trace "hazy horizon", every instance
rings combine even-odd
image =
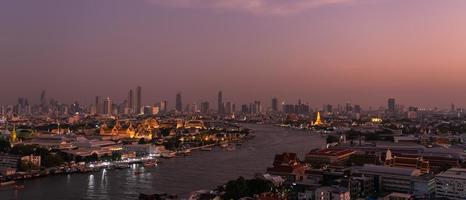
[[[84,104],[91,104],[97,95],[102,98],[109,97],[121,103],[129,91],[139,85],[143,87],[143,103],[149,105],[166,99],[172,107],[176,92],[182,92],[184,104],[208,100],[215,109],[217,92],[222,89],[225,101],[230,101],[238,105],[260,99],[265,105],[270,105],[270,99],[275,96],[281,101],[296,103],[300,98],[303,102],[319,108],[324,104],[343,104],[347,101],[367,107],[386,106],[387,98],[394,97],[400,105],[448,108],[452,102],[459,107],[466,107],[465,77],[466,71],[466,1],[458,0],[439,1],[435,0],[290,0],[86,0],[73,1],[52,0],[0,0],[0,88],[1,94],[0,105],[15,104],[18,97],[27,97],[31,103],[38,103],[42,89],[47,89],[47,96],[68,103],[78,101]]]

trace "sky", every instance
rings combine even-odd
[[[0,0],[0,104],[14,104],[19,96],[27,97],[31,103],[38,103],[41,91],[46,88],[48,96],[66,103],[77,101],[90,105],[96,95],[113,98],[115,102],[122,102],[129,90],[140,85],[143,89],[143,104],[152,104],[164,99],[173,105],[176,92],[182,92],[184,103],[207,101],[214,103],[218,91],[222,90],[226,101],[231,101],[237,104],[260,100],[267,105],[273,96],[288,103],[295,103],[300,99],[318,108],[325,104],[342,104],[349,102],[366,106],[385,106],[388,97],[395,97],[398,104],[409,105],[448,107],[451,103],[466,107],[466,1],[460,0],[176,0]]]

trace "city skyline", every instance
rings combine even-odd
[[[197,106],[199,112],[203,113],[201,107],[208,107],[211,103],[217,107],[208,109],[223,114],[228,110],[231,114],[231,109],[235,110],[235,106],[254,105],[258,106],[262,109],[261,112],[272,111],[284,111],[286,106],[305,105],[309,109],[316,111],[326,111],[328,106],[344,110],[348,110],[348,105],[350,110],[357,109],[358,113],[362,110],[366,111],[385,110],[390,113],[394,113],[398,109],[408,110],[412,108],[421,109],[450,110],[463,109],[461,105],[451,103],[444,107],[435,106],[425,106],[417,104],[407,104],[394,97],[387,97],[384,102],[380,102],[379,105],[365,105],[358,102],[344,101],[333,103],[324,103],[320,105],[299,98],[295,101],[291,100],[281,99],[274,96],[267,99],[254,99],[243,102],[236,102],[228,99],[224,102],[223,95],[223,91],[219,90],[215,100],[211,101],[206,98],[199,97],[204,100],[186,102],[182,92],[178,91],[173,99],[162,99],[152,102],[144,103],[143,95],[141,86],[137,86],[138,95],[134,98],[133,94],[133,89],[129,89],[127,96],[121,99],[114,99],[109,96],[103,96],[97,95],[92,102],[81,102],[77,101],[67,102],[63,102],[59,99],[47,96],[47,90],[42,90],[38,102],[32,101],[25,97],[18,97],[14,103],[10,104],[0,104],[0,107],[5,106],[23,105],[38,106],[45,106],[49,104],[56,103],[67,105],[78,104],[82,106],[88,107],[88,109],[94,108],[96,113],[105,113],[106,101],[110,100],[114,106],[124,106],[121,108],[127,108],[129,113],[136,114],[143,114],[144,107],[149,106],[154,106],[164,111],[168,109],[175,111],[183,111],[193,105]],[[133,101],[142,102],[137,105],[133,105]],[[103,98],[103,102],[99,101]]]
[[[465,43],[462,39],[466,32],[466,28],[461,26],[466,2],[454,0],[446,2],[431,0],[419,1],[383,0],[375,1],[355,0],[351,1],[297,0],[284,2],[262,0],[229,2],[225,1],[172,1],[146,0],[136,1],[114,0],[84,0],[71,3],[63,3],[55,0],[25,1],[5,1],[0,3],[0,25],[2,32],[0,43],[0,67],[4,75],[0,81],[1,105],[16,103],[18,97],[25,97],[34,102],[45,87],[49,95],[64,102],[93,102],[93,96],[110,97],[117,100],[125,98],[128,89],[137,84],[147,89],[142,103],[146,104],[166,100],[172,102],[176,91],[182,90],[185,102],[215,101],[215,92],[220,89],[226,93],[225,98],[232,102],[247,102],[259,99],[266,103],[273,96],[292,102],[301,99],[314,105],[333,104],[349,101],[363,105],[380,106],[389,97],[394,97],[404,104],[448,108],[451,103],[466,107],[466,93],[461,91],[466,82],[462,75],[466,73],[464,66]]]

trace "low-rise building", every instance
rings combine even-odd
[[[350,200],[350,193],[348,189],[340,187],[332,186],[324,186],[326,187],[321,187],[316,189],[315,192],[315,199],[318,200]]]
[[[429,198],[433,195],[435,182],[434,181],[434,176],[431,174],[426,174],[422,173],[419,169],[405,168],[395,167],[381,166],[371,165],[364,165],[359,171],[360,173],[373,179],[375,188],[376,191],[381,193],[396,192],[410,194],[414,195],[416,197]]]
[[[398,193],[394,193],[396,192],[392,193],[382,198],[382,200],[412,200],[415,198],[411,195],[410,194]]]
[[[454,200],[466,199],[466,169],[456,168],[452,168],[440,174],[435,177],[436,186],[435,190],[436,194],[436,197],[443,198]]]
[[[317,149],[313,150],[307,154],[305,160],[312,165],[317,166],[321,166],[330,165],[334,166],[339,165],[344,165],[345,162],[349,159],[351,155],[355,153],[355,151],[348,149],[336,149],[330,148],[328,149]]]

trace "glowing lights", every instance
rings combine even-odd
[[[372,123],[381,123],[382,121],[382,119],[377,117],[375,117],[371,119]]]

